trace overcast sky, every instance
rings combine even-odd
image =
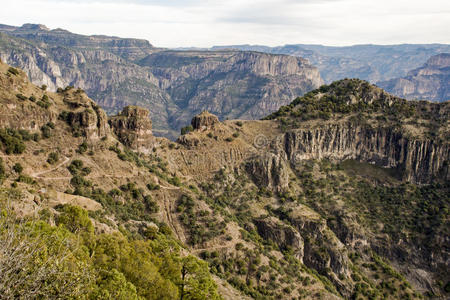
[[[332,45],[422,43],[450,43],[450,0],[259,0],[128,0],[1,0],[0,23],[19,26],[25,23],[42,23],[53,29],[60,27],[79,34],[101,34],[148,39],[154,46],[165,47],[185,47],[189,46],[206,47],[214,45],[249,44],[257,44],[273,46],[286,44],[305,43]]]

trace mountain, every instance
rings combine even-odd
[[[326,83],[345,78],[359,78],[374,83],[404,76],[411,70],[422,66],[431,56],[446,52],[450,52],[450,45],[444,44],[411,44],[389,45],[360,45],[340,47],[316,45],[298,44],[273,47],[250,45],[216,46],[211,49],[237,49],[245,51],[259,51],[269,53],[284,54],[303,57],[307,59],[320,70],[320,74]]]
[[[445,101],[450,100],[450,53],[444,53],[433,56],[421,67],[408,72],[407,76],[401,78],[397,78],[378,83],[378,85],[393,94],[409,99],[422,99],[436,101]]]
[[[206,108],[218,115],[221,120],[229,118],[258,119],[286,104],[292,99],[323,84],[317,69],[301,58],[252,52],[230,51],[172,51],[153,47],[148,41],[104,36],[85,36],[71,33],[62,29],[50,30],[42,25],[26,24],[21,27],[16,27],[4,25],[0,26],[0,59],[12,65],[24,69],[33,83],[40,85],[45,84],[52,91],[69,86],[82,88],[110,114],[118,113],[125,105],[138,105],[148,108],[153,122],[154,133],[175,139],[182,125],[188,123],[191,118]]]
[[[308,93],[261,120],[225,120],[205,111],[194,117],[188,130],[175,142],[154,136],[147,109],[130,105],[117,115],[108,117],[103,110],[80,89],[69,87],[54,93],[28,83],[26,73],[0,62],[0,208],[0,272],[0,292],[7,298],[21,297],[32,292],[42,298],[73,297],[149,299],[331,299],[386,298],[395,299],[448,298],[450,284],[446,275],[449,267],[449,209],[450,104],[403,100],[364,81],[353,79],[341,80]]]

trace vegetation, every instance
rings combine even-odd
[[[15,76],[19,75],[19,70],[15,68],[11,67],[9,67],[7,72],[10,74],[15,75]]]
[[[54,164],[58,162],[59,160],[59,154],[56,152],[51,152],[48,156],[47,161],[48,163],[53,165]]]
[[[20,220],[5,205],[6,198],[21,197],[13,190],[2,190],[2,212],[0,220],[0,293],[7,298],[15,298],[25,295],[33,295],[38,298],[77,298],[86,297],[96,299],[220,299],[206,263],[192,256],[182,256],[180,247],[172,236],[157,231],[150,239],[132,239],[125,230],[109,234],[94,234],[92,224],[86,211],[78,207],[65,205],[59,208],[60,214],[56,217],[44,210],[40,220]],[[54,219],[59,226],[51,226],[46,219]]]
[[[181,135],[184,135],[194,130],[193,126],[191,125],[187,125],[189,126],[182,127],[181,130]]]
[[[22,130],[6,129],[2,128],[4,129],[0,129],[0,141],[2,145],[3,151],[7,154],[21,154],[25,151],[26,147],[24,141],[30,141],[33,137],[28,131]]]
[[[47,95],[45,93],[40,100],[36,102],[36,104],[43,108],[48,109],[52,104],[49,99]]]

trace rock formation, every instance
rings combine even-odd
[[[203,131],[209,129],[210,129],[216,124],[219,122],[218,117],[206,111],[203,111],[203,112],[197,115],[192,119],[191,124],[195,130],[198,130]]]
[[[432,140],[415,140],[405,136],[389,128],[364,128],[348,124],[346,125],[331,125],[315,129],[300,129],[285,134],[283,143],[287,155],[293,164],[302,160],[319,159],[329,159],[335,161],[342,161],[348,159],[353,159],[375,164],[387,168],[398,168],[405,180],[416,183],[429,182],[436,176],[442,176],[450,180],[450,173],[448,169],[448,163],[450,156],[450,144],[438,144]]]
[[[128,106],[123,109],[121,113],[116,116],[110,117],[109,123],[113,131],[121,142],[134,150],[145,153],[149,153],[153,145],[152,123],[149,118],[149,110],[135,106]]]
[[[412,70],[404,77],[392,79],[391,80],[378,83],[378,85],[393,94],[408,99],[413,99],[439,101],[441,102],[450,100],[450,53],[443,53],[431,57],[422,67]]]
[[[154,48],[148,41],[102,36],[86,36],[74,34],[62,29],[49,30],[39,25],[27,24],[21,27],[0,26],[0,58],[5,62],[24,69],[33,83],[40,85],[45,84],[52,91],[70,85],[84,89],[109,115],[114,115],[127,105],[139,105],[150,110],[154,135],[161,135],[175,139],[178,135],[180,129],[196,115],[205,109],[215,114],[221,119],[233,118],[250,119],[259,119],[288,103],[294,98],[323,84],[318,71],[306,60],[296,57],[251,52],[229,51],[170,51]]]

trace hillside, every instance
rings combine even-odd
[[[205,108],[218,115],[221,120],[234,118],[251,119],[259,119],[287,104],[295,97],[320,86],[322,81],[317,69],[301,58],[252,52],[229,51],[211,52],[190,52],[170,51],[153,47],[149,42],[142,40],[102,36],[85,36],[72,33],[62,29],[50,30],[42,25],[26,24],[21,27],[0,26],[0,58],[7,63],[25,70],[32,82],[38,85],[45,84],[51,91],[68,86],[75,86],[81,88],[110,114],[116,114],[127,105],[138,105],[149,109],[153,123],[155,135],[168,137],[175,139],[181,127]]]
[[[359,78],[374,83],[382,81],[386,81],[394,78],[406,76],[409,71],[423,65],[431,56],[450,51],[450,45],[442,44],[422,44],[380,45],[359,45],[338,47],[317,45],[296,44],[276,47],[245,45],[239,45],[215,47],[211,49],[221,49],[225,48],[242,50],[247,51],[259,51],[269,53],[299,56],[309,60],[312,64],[318,68],[322,77],[327,84],[344,78]]]
[[[38,242],[33,238],[37,233],[41,241],[60,247],[61,241],[79,241],[81,247],[72,247],[69,260],[58,257],[55,248],[41,248],[63,266],[59,273],[42,277],[43,282],[54,283],[40,293],[57,293],[62,280],[73,283],[64,292],[74,295],[78,291],[108,298],[180,299],[217,299],[219,294],[225,299],[360,299],[448,297],[448,246],[449,169],[449,103],[407,102],[361,80],[343,80],[321,88],[295,100],[263,121],[229,120],[222,122],[208,111],[197,115],[176,142],[153,136],[147,110],[132,106],[109,118],[81,89],[69,88],[52,93],[30,84],[25,73],[2,63],[0,67],[1,163],[1,202],[15,212],[17,220],[11,221],[2,214],[1,221],[18,223],[19,241]],[[34,220],[33,226],[18,222],[24,215]],[[38,266],[26,265],[33,275]],[[0,266],[4,266],[5,255],[0,253]],[[0,281],[0,290],[5,292],[5,281]],[[23,291],[33,287],[27,280]],[[1,239],[11,236],[0,230]]]
[[[422,99],[442,102],[450,99],[450,53],[443,53],[431,57],[424,65],[419,68],[409,71],[405,77],[400,78],[396,78],[386,81],[378,83],[378,85],[391,93],[407,99]]]

